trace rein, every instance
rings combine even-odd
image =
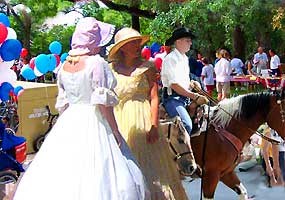
[[[240,124],[244,125],[241,123],[243,122],[241,122],[234,117],[234,116],[224,109],[219,105],[217,100],[210,96],[208,93],[197,87],[194,87],[194,89],[198,91],[200,93],[205,96],[215,105],[227,114],[233,119]],[[264,139],[273,144],[278,145],[280,144],[280,141],[278,141],[269,137],[266,136],[261,133],[257,130],[254,130],[247,126],[246,127],[247,129],[263,138]],[[282,107],[282,103],[280,103],[281,109]],[[283,110],[279,112],[284,112],[285,114],[285,111]]]
[[[178,125],[179,129],[183,128],[185,126],[180,126],[179,123],[181,123],[183,122],[179,119],[181,118],[175,117],[174,119],[162,120],[159,122],[162,124],[168,124],[168,128],[167,141],[170,147],[170,148],[175,155],[174,160],[175,161],[179,160],[182,156],[192,153],[191,151],[187,151],[182,153],[180,153],[176,150],[174,146],[171,142],[171,125],[174,124],[174,125],[178,124]],[[179,130],[182,131],[183,132],[184,130]]]

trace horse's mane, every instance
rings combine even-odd
[[[269,112],[270,93],[252,93],[243,95],[231,98],[222,100],[215,108],[211,119],[212,120],[220,126],[224,128],[228,126],[232,118],[233,117],[238,120],[246,120],[250,118],[256,114],[257,112],[261,112],[262,115],[267,115],[265,114]]]

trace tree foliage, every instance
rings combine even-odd
[[[224,47],[230,50],[234,53],[242,53],[243,58],[256,51],[256,48],[260,45],[266,48],[272,48],[276,49],[278,53],[283,53],[282,45],[285,45],[285,18],[283,1],[277,0],[187,0],[131,0],[104,0],[102,1],[125,6],[123,11],[106,8],[100,8],[98,4],[94,0],[82,7],[84,16],[92,16],[102,21],[116,25],[118,28],[132,25],[132,16],[134,12],[128,12],[128,8],[136,8],[135,11],[139,11],[138,16],[143,12],[155,14],[155,19],[143,17],[140,17],[141,34],[150,34],[151,38],[151,42],[155,41],[163,44],[175,28],[181,26],[189,27],[197,37],[194,41],[193,48],[201,51],[204,55],[213,57],[216,49]],[[58,26],[47,32],[44,31],[39,28],[47,16],[54,16],[58,11],[70,9],[73,5],[71,2],[62,0],[10,0],[12,5],[21,3],[31,8],[31,37],[32,45],[31,47],[33,54],[46,50],[49,43],[53,40],[60,40],[64,45],[64,49],[69,49],[69,39],[73,31],[73,27],[66,27]],[[11,21],[20,28],[15,28],[20,40],[26,35],[21,34],[21,28],[16,20]],[[20,16],[23,21],[25,16]]]
[[[186,26],[193,30],[194,33],[197,37],[194,44],[194,48],[198,49],[208,56],[213,56],[214,51],[221,47],[226,47],[234,52],[236,50],[233,42],[240,42],[235,40],[240,40],[245,44],[244,55],[248,55],[256,50],[257,46],[260,45],[270,49],[272,47],[281,51],[280,44],[284,44],[284,31],[278,30],[273,26],[275,15],[275,23],[279,21],[279,27],[283,22],[281,17],[284,12],[281,8],[281,1],[275,0],[270,1],[262,0],[191,0],[181,4],[171,4],[168,12],[163,11],[158,13],[158,15],[151,25],[152,34],[155,39],[161,41],[165,41],[167,35],[169,36],[175,27],[182,26]],[[240,38],[233,38],[234,34],[237,30],[241,30]],[[276,40],[276,36],[281,38]],[[213,52],[209,54],[209,50]]]

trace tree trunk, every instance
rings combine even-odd
[[[137,16],[132,15],[132,28],[133,28],[139,32],[140,32],[140,24],[139,17]]]
[[[23,47],[27,49],[29,53],[28,54],[27,59],[30,60],[31,56],[30,51],[31,31],[31,17],[27,12],[23,11],[22,14],[23,14],[24,34],[23,43]]]
[[[241,59],[244,60],[245,58],[245,42],[244,33],[240,26],[236,26],[233,33],[233,55],[231,56],[236,56]]]

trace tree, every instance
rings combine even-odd
[[[0,0],[0,2],[7,5],[11,13],[10,20],[13,27],[17,33],[19,41],[22,41],[23,45],[31,54],[35,53],[33,48],[33,44],[35,44],[30,42],[40,34],[40,33],[45,30],[41,30],[41,26],[45,19],[50,16],[54,16],[58,11],[59,9],[63,9],[67,7],[72,5],[72,3],[65,1],[43,0],[10,0],[12,1],[4,0]],[[30,11],[30,12],[26,9],[16,10],[12,7],[19,4],[21,4],[27,7]],[[44,38],[41,39],[44,40]],[[39,50],[34,50],[37,51]]]
[[[170,4],[170,10],[167,12],[158,12],[158,16],[153,21],[151,25],[153,31],[152,35],[160,41],[165,41],[166,36],[170,34],[175,27],[180,26],[188,26],[193,30],[197,37],[196,41],[194,43],[194,48],[197,48],[208,56],[213,57],[213,53],[209,53],[209,48],[212,52],[221,47],[225,47],[232,50],[232,53],[237,54],[242,58],[251,53],[259,45],[269,48],[276,45],[277,40],[280,45],[280,39],[276,40],[277,35],[282,34],[284,39],[284,32],[281,34],[280,30],[274,30],[272,23],[274,15],[278,16],[276,10],[285,5],[283,1],[275,0],[270,1],[260,0],[191,0],[181,4]],[[281,24],[282,24],[282,17],[278,17]]]

